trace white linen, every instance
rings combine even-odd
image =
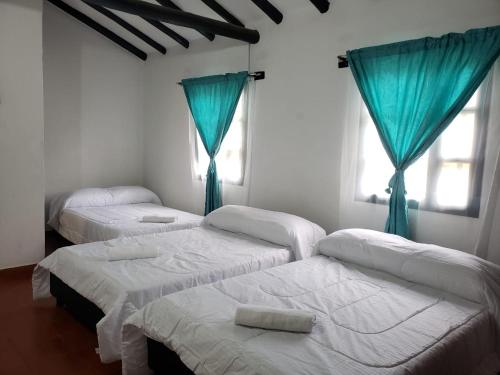
[[[334,233],[318,242],[318,247],[321,254],[334,257],[341,260],[384,271],[404,279],[445,291],[487,306],[490,312],[495,318],[500,333],[500,266],[470,254],[429,244],[417,243],[395,235],[364,229],[346,229]]]
[[[152,203],[158,205],[162,205],[161,201],[157,195],[151,191],[141,186],[118,186],[107,188],[88,188],[80,189],[70,193],[61,194],[53,198],[49,205],[49,217],[48,224],[56,230],[59,230],[59,218],[64,209],[70,208],[93,207],[100,207],[141,203]]]
[[[212,212],[206,216],[203,222],[206,225],[210,225],[225,230],[237,233],[241,233],[270,242],[285,246],[290,246],[294,253],[297,260],[304,259],[315,254],[315,244],[326,235],[325,231],[321,227],[314,223],[301,217],[281,212],[270,211],[246,206],[226,205]]]
[[[316,318],[315,314],[308,311],[293,309],[280,309],[259,305],[242,305],[237,307],[235,315],[235,324],[251,327],[283,331],[307,333],[311,332],[314,323]]]
[[[152,191],[141,186],[115,186],[104,189],[111,193],[112,199],[112,205],[136,204],[137,203],[152,203],[162,205],[162,202],[158,196]],[[75,207],[73,201],[71,207]],[[84,204],[85,207],[89,205]]]
[[[445,374],[470,375],[486,356],[494,351],[495,329],[486,306],[466,300],[451,294],[407,281],[386,273],[339,261],[323,256],[317,256],[305,260],[187,290],[158,299],[130,317],[123,326],[122,362],[124,375],[148,374],[146,336],[159,341],[178,354],[183,362],[198,375],[216,375],[299,374],[322,375],[332,374],[347,375],[440,375]],[[318,318],[309,335],[234,326],[234,312],[242,304],[257,304],[271,307],[314,311]]]
[[[120,359],[121,328],[123,322],[129,315],[149,302],[164,295],[199,285],[283,264],[292,260],[293,256],[288,248],[246,236],[216,229],[199,227],[194,229],[118,239],[108,241],[72,246],[60,249],[39,263],[33,272],[33,298],[50,297],[49,276],[51,272],[84,297],[93,302],[104,312],[105,316],[97,325],[97,332],[101,358],[104,363]],[[117,261],[108,261],[110,247],[120,248],[121,246],[154,247],[159,248],[159,256],[155,258]]]
[[[199,226],[203,218],[201,216],[150,203],[133,204],[98,207],[92,207],[70,208],[64,209],[59,219],[60,225],[58,230],[60,234],[70,241],[76,244],[108,240],[116,238],[155,233],[166,232],[176,230],[193,228]],[[142,223],[138,222],[145,216],[152,216],[175,217],[178,219],[171,223]]]
[[[149,216],[144,216],[140,221],[144,223],[171,223],[175,221],[177,217],[173,216],[165,216],[151,215]]]

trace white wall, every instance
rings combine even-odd
[[[354,206],[340,201],[343,172],[341,166],[343,138],[350,103],[349,86],[352,79],[348,69],[336,69],[336,56],[350,49],[432,35],[437,36],[451,31],[462,32],[470,28],[500,24],[500,3],[496,0],[358,0],[337,0],[328,14],[321,15],[310,6],[285,15],[282,25],[274,25],[267,19],[256,25],[261,33],[261,41],[251,49],[251,70],[266,70],[267,79],[257,82],[255,114],[253,125],[252,170],[248,204],[255,206],[292,212],[312,219],[331,231],[340,227],[359,226],[381,229],[385,221],[386,207],[361,203]],[[192,179],[189,164],[188,112],[182,90],[174,83],[185,77],[247,69],[247,46],[231,47],[219,39],[208,48],[195,47],[184,53],[155,58],[148,62],[145,89],[145,183],[159,193],[170,205],[199,212],[203,209],[204,191],[199,182]],[[468,250],[472,248],[477,230],[477,220],[423,212],[415,229],[416,239]],[[239,200],[230,198],[226,203]]]
[[[144,63],[95,31],[87,27],[49,3],[45,2],[43,23],[45,118],[45,174],[47,200],[54,194],[84,187],[142,183],[142,165],[143,77]]]
[[[44,189],[43,170],[43,94],[42,71],[42,0],[14,0],[0,2],[0,269],[38,262],[44,256],[44,238],[43,193]]]

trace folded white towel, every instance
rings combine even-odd
[[[235,318],[235,324],[266,329],[270,329],[284,331],[310,333],[311,331],[316,319],[315,314],[307,311],[292,309],[282,309],[253,305],[243,305],[237,308]]]
[[[135,244],[136,245],[120,246],[115,246],[107,248],[107,254],[106,259],[110,261],[127,260],[154,258],[159,256],[159,252],[158,248],[150,246]]]
[[[162,216],[152,215],[150,216],[144,216],[140,221],[144,223],[170,223],[175,222],[176,218],[175,216]]]

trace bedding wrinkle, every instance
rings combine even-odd
[[[67,208],[62,211],[59,218],[58,231],[71,242],[79,244],[83,243],[123,238],[140,235],[166,232],[174,230],[190,229],[199,226],[202,220],[201,216],[150,203],[136,203],[123,205],[96,207],[85,207]],[[177,217],[174,222],[166,223],[144,223],[138,222],[145,216]]]
[[[244,235],[240,235],[213,228],[199,227],[192,229],[118,239],[73,246],[58,250],[41,262],[34,273],[34,295],[36,299],[48,296],[48,274],[52,272],[85,298],[95,303],[106,314],[97,327],[101,361],[110,362],[121,358],[121,329],[124,321],[138,309],[161,296],[208,283],[289,262],[293,258],[290,249]],[[158,248],[158,257],[113,261],[109,261],[106,257],[111,248],[118,253],[123,246],[135,248]]]
[[[141,333],[147,335],[151,329],[168,348],[177,352],[179,345],[191,347],[198,356],[181,355],[181,359],[193,370],[203,357],[204,370],[194,371],[198,375],[216,375],[224,372],[241,375],[272,374],[302,374],[326,375],[331,373],[373,375],[429,375],[452,374],[469,375],[484,355],[494,351],[494,340],[490,317],[485,306],[462,298],[444,291],[408,281],[387,273],[321,256],[316,256],[305,260],[191,289],[164,297],[148,305],[147,316],[156,318],[145,324],[134,314],[127,323],[140,328]],[[307,310],[317,314],[317,320],[310,334],[302,334],[237,327],[231,319],[237,307],[243,304]],[[128,371],[128,358],[124,358],[124,375],[141,374]]]

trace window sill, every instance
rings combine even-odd
[[[461,210],[459,209],[449,209],[437,207],[432,207],[411,199],[407,201],[409,210],[410,209],[449,215],[458,216],[468,217],[474,219],[479,219],[479,207],[475,208],[470,208]],[[362,197],[358,196],[353,199],[357,202],[380,205],[389,205],[389,199],[379,198],[376,194],[368,197]]]

